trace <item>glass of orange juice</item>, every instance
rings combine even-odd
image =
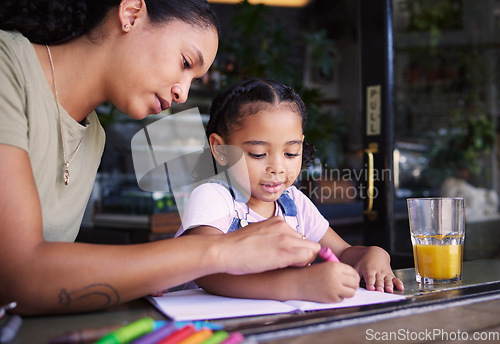
[[[415,266],[417,282],[425,284],[443,284],[458,283],[462,281],[463,252],[465,233],[465,198],[407,198],[410,230]]]

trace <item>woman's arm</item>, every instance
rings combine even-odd
[[[28,155],[24,150],[0,143],[0,281],[0,305],[15,300],[18,304],[17,311],[22,314],[63,313],[100,309],[147,295],[153,291],[175,286],[204,275],[222,272],[236,274],[251,273],[293,265],[304,265],[311,261],[319,250],[319,245],[305,242],[299,235],[275,223],[273,228],[255,227],[251,234],[246,231],[238,231],[223,238],[192,236],[143,244],[114,246],[77,243],[48,242],[43,239],[41,209]]]
[[[339,263],[323,263],[299,268],[288,268],[238,276],[226,274],[217,274],[202,277],[196,280],[197,284],[208,292],[215,294],[233,297],[265,299],[286,300],[296,299],[320,302],[338,302],[344,298],[353,296],[359,284],[359,276],[353,268],[345,264]],[[226,236],[217,229],[207,226],[201,226],[190,230],[188,236],[198,236],[206,238],[214,237],[222,239]],[[258,223],[263,224],[276,218],[284,222],[282,218],[277,217]],[[251,225],[237,231],[246,230]]]

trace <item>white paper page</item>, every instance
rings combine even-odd
[[[347,298],[340,302],[336,303],[323,303],[295,300],[284,301],[284,303],[294,307],[298,310],[305,311],[351,307],[398,301],[405,299],[406,296],[376,291],[369,291],[360,287],[352,298]]]
[[[293,312],[295,307],[279,301],[267,300],[231,298],[213,295],[207,293],[201,289],[194,289],[167,293],[161,297],[148,297],[157,307],[160,311],[171,318],[176,321],[182,321],[214,319],[228,318],[255,315],[286,313]]]

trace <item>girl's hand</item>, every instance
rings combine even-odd
[[[391,293],[393,292],[395,287],[399,290],[404,290],[404,286],[401,280],[395,277],[390,265],[390,255],[380,247],[372,246],[370,247],[366,247],[366,251],[354,266],[359,275],[364,278],[367,290],[375,290],[383,292],[385,291]]]
[[[360,280],[359,274],[350,266],[346,264],[338,262],[325,262],[312,265],[298,270],[302,271],[296,275],[297,279],[297,289],[301,296],[300,299],[305,300],[328,303],[339,302],[346,298],[353,297],[359,286]]]

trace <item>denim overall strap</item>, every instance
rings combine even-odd
[[[232,232],[241,228],[240,219],[238,217],[234,217],[227,232],[228,233]]]
[[[223,186],[228,190],[232,197],[234,202],[246,203],[248,201],[247,200],[243,194],[236,188],[231,187],[228,182],[218,179],[214,179],[210,181],[210,182],[219,184]],[[238,212],[235,207],[234,211],[237,213],[237,216],[233,218],[227,232],[228,233],[235,231],[242,227],[241,224],[241,220],[238,216]]]
[[[297,209],[295,204],[293,200],[288,193],[287,189],[277,200],[278,205],[281,207],[282,211],[285,216],[297,216]],[[242,227],[241,224],[241,219],[238,217],[234,217],[228,230],[228,233],[236,230]],[[235,199],[234,195],[232,194]]]
[[[288,193],[288,190],[284,190],[286,191],[279,197],[277,201],[281,208],[285,216],[297,216],[297,210],[296,206],[294,202]]]

